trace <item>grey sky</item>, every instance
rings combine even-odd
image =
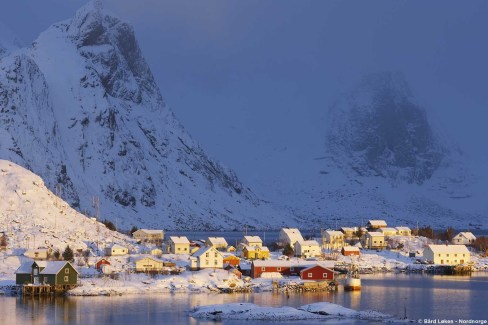
[[[405,74],[419,102],[428,109],[433,120],[439,121],[472,157],[477,164],[488,163],[488,150],[486,145],[488,112],[488,43],[485,38],[488,27],[488,2],[484,1],[245,1],[208,1],[106,0],[106,7],[134,25],[141,46],[166,100],[188,130],[213,156],[234,169],[248,182],[255,184],[290,173],[306,167],[309,160],[323,154],[324,118],[327,108],[338,95],[356,82],[363,73],[382,70],[399,70]],[[3,2],[0,19],[26,42],[32,41],[39,33],[53,22],[69,18],[84,1],[47,0],[41,1],[16,0]]]

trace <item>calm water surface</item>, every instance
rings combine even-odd
[[[82,297],[34,298],[0,297],[0,324],[16,325],[25,324],[113,324],[121,325],[138,324],[218,324],[222,322],[201,321],[190,318],[187,313],[193,306],[237,302],[248,302],[268,306],[291,306],[295,307],[315,302],[328,301],[359,310],[374,309],[385,313],[402,316],[406,306],[407,316],[411,319],[436,318],[441,319],[488,319],[488,274],[477,274],[471,277],[440,276],[393,274],[363,276],[363,290],[359,292],[314,293],[285,295],[269,293],[233,294],[190,294],[186,293],[124,296],[120,297]],[[225,321],[221,324],[250,324],[248,322]],[[260,321],[252,324],[269,324],[274,322]],[[356,321],[346,321],[341,323],[351,324]],[[307,324],[324,323],[307,321]],[[292,324],[299,324],[304,322],[288,322]]]

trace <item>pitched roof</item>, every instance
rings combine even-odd
[[[297,241],[297,243],[301,246],[320,246],[318,242],[315,240],[303,240],[301,241]],[[342,236],[342,233],[341,234]]]
[[[265,246],[261,246],[244,245],[243,243],[243,249],[245,249],[249,252],[250,251],[254,251],[258,250],[263,251],[269,251],[269,248]]]
[[[46,264],[48,265],[39,273],[42,274],[57,274],[68,264],[72,266],[75,271],[75,272],[79,273],[73,265],[71,265],[71,263],[64,261],[50,261]]]
[[[471,254],[465,245],[428,245],[429,248],[435,253],[456,253]]]
[[[135,262],[138,262],[145,259],[149,259],[157,262],[163,263],[163,261],[152,256],[144,256],[142,257],[141,257],[135,260]]]
[[[408,227],[396,227],[395,229],[398,231],[410,231],[412,230]]]
[[[384,237],[384,233],[380,232],[367,232],[366,235],[370,235],[372,237]]]
[[[128,248],[121,245],[117,244],[112,244],[114,245],[108,246],[108,248],[113,249],[126,249]]]
[[[298,241],[303,241],[303,238],[300,232],[297,228],[282,228],[281,231],[282,232],[286,234],[291,240]]]
[[[209,247],[204,247],[197,250],[192,256],[193,257],[199,257],[204,254],[212,250],[215,252],[216,252],[222,256],[216,249],[211,246],[207,246]]]
[[[387,225],[386,221],[382,220],[369,220],[368,223],[372,226],[387,226]]]
[[[396,234],[397,230],[398,229],[392,228],[383,228],[379,229],[379,231],[384,233],[385,232],[395,232]]]
[[[258,236],[244,236],[244,239],[249,243],[259,242],[262,243],[262,241],[260,237]]]
[[[32,271],[32,267],[33,261],[24,261],[20,266],[15,272],[15,274],[30,274]]]
[[[327,230],[323,232],[327,234],[330,236],[341,236],[345,235],[342,233],[344,232],[331,230]],[[352,228],[351,229],[352,231]]]
[[[222,237],[208,237],[208,241],[213,245],[228,245],[227,241]]]
[[[325,269],[329,271],[334,272],[331,268],[323,266],[324,265],[317,264],[315,265],[313,265],[302,270],[300,271],[302,272],[306,272],[316,267],[321,267],[319,268]]]
[[[476,240],[476,237],[470,232],[461,232],[454,237],[455,238],[459,236],[460,237],[465,237],[467,239],[472,240]]]
[[[190,242],[187,238],[186,236],[170,236],[170,239],[173,243],[178,244],[190,244]]]

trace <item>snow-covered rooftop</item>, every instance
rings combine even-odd
[[[339,231],[331,230],[327,230],[323,232],[332,237],[335,236],[342,236],[344,235],[343,232]]]
[[[396,227],[394,228],[398,231],[410,231],[412,230],[408,227],[405,227],[401,226],[400,227]]]
[[[387,225],[386,221],[382,220],[369,220],[368,223],[372,226],[382,226],[386,227]]]
[[[461,232],[454,237],[454,238],[461,237],[463,237],[470,240],[476,240],[476,237],[470,232]]]
[[[383,233],[388,232],[395,232],[396,234],[397,230],[398,229],[393,228],[389,228],[389,227],[387,228],[380,228],[379,231]]]
[[[216,252],[221,255],[216,249],[211,246],[207,246],[209,247],[204,247],[197,250],[192,256],[193,257],[199,257],[204,254],[213,250],[215,252]]]
[[[275,267],[273,266],[282,267],[308,267],[318,265],[328,268],[334,267],[335,263],[334,261],[319,261],[321,262],[315,261],[293,260],[290,261],[286,260],[254,260],[253,263],[255,267]]]
[[[224,237],[208,237],[208,241],[213,245],[228,245],[228,244]]]
[[[171,236],[169,240],[176,244],[190,244],[190,242],[186,236]]]
[[[257,243],[262,243],[262,241],[260,237],[258,236],[244,236],[244,240],[249,243],[254,243],[259,242]]]
[[[359,251],[359,247],[355,246],[344,246],[343,249],[345,251],[351,252],[355,251],[353,252],[357,252]]]
[[[429,248],[435,253],[454,253],[471,254],[465,245],[428,245]]]
[[[33,261],[25,261],[27,262],[23,262],[20,266],[15,272],[15,274],[30,274],[32,271],[32,267]]]
[[[139,230],[148,234],[162,234],[163,232],[163,230],[151,229],[139,229]]]
[[[368,235],[372,237],[384,237],[384,234],[381,232],[367,232],[366,235]]]
[[[297,243],[301,246],[320,246],[318,242],[315,240],[307,240],[305,241],[297,241]],[[342,236],[342,233],[341,234]]]
[[[42,274],[57,274],[64,268],[66,264],[70,264],[72,267],[71,263],[64,261],[50,261],[46,264],[48,265],[39,273]],[[76,270],[77,269],[73,267],[73,269],[76,271],[74,272],[80,273]]]
[[[259,249],[259,250],[264,251],[269,251],[268,247],[264,246],[257,246],[247,245],[243,245],[243,249],[246,249],[248,251],[255,251]]]

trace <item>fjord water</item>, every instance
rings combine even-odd
[[[115,324],[119,325],[142,324],[216,324],[216,322],[194,319],[188,316],[188,311],[195,306],[213,304],[247,302],[265,306],[291,306],[296,307],[311,303],[325,301],[335,303],[358,310],[373,309],[385,313],[404,317],[405,309],[409,319],[442,319],[458,321],[460,319],[488,319],[486,300],[488,296],[488,273],[479,273],[472,276],[437,276],[413,274],[380,274],[363,276],[363,290],[359,292],[344,292],[341,288],[338,292],[328,293],[310,293],[285,295],[268,292],[261,293],[217,294],[188,293],[121,296],[111,297],[46,297],[40,298],[0,297],[0,324]],[[249,322],[225,321],[217,323],[230,324],[249,324]],[[253,321],[252,324],[271,324],[266,321]],[[340,322],[355,323],[359,321],[350,320]],[[307,321],[307,324],[324,323]],[[299,324],[302,322],[290,322],[290,324]]]

